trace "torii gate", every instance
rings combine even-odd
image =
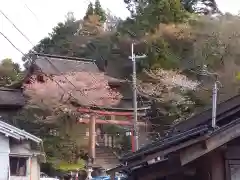
[[[81,107],[76,110],[84,114],[90,115],[90,117],[85,118],[79,118],[78,122],[83,123],[89,124],[89,156],[94,159],[95,159],[95,145],[96,141],[95,136],[96,128],[96,124],[109,124],[125,126],[133,126],[133,120],[132,122],[134,110],[133,108],[104,108],[104,110],[100,110],[100,108],[96,107],[92,107],[88,108],[84,107]],[[140,117],[146,115],[146,110],[150,108],[149,106],[146,107],[138,108],[138,114]],[[135,151],[135,147],[133,133],[132,134],[131,132],[131,137],[132,151]],[[129,120],[116,120],[116,116],[123,116],[127,118]],[[101,116],[111,116],[110,120],[103,120],[98,117]],[[147,126],[147,122],[138,122],[139,127],[140,126]],[[132,131],[133,132],[133,128]]]

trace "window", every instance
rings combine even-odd
[[[10,175],[13,176],[26,176],[27,164],[27,162],[28,158],[24,157],[11,157],[10,155]]]

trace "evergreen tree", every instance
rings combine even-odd
[[[87,9],[86,13],[84,17],[84,19],[87,19],[88,17],[93,15],[94,13],[94,11],[93,4],[90,2]]]
[[[101,5],[99,0],[96,0],[95,3],[95,5],[94,14],[99,16],[100,18],[100,22],[102,22],[102,23],[106,21],[106,14]]]

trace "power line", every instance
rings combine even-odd
[[[0,33],[13,47],[24,56],[25,56],[25,54],[11,42],[11,40],[5,36],[1,31]],[[65,92],[63,93],[67,93],[63,87],[56,81],[53,81]],[[51,78],[52,81],[53,79],[47,75],[43,72],[41,73],[44,73],[44,75],[45,75],[50,78]],[[111,123],[106,119],[103,120],[108,121],[106,122]],[[120,126],[120,128],[125,129],[126,131],[126,129]],[[72,96],[70,93],[69,94]]]
[[[37,16],[29,7],[25,2],[24,4],[25,6],[31,13],[35,18],[38,22],[39,20]]]
[[[11,18],[8,18],[8,17],[1,9],[0,12],[13,26],[28,42],[33,46],[34,46],[34,45],[26,35],[9,19]]]
[[[36,19],[38,19],[36,15],[27,5],[28,4],[25,4],[26,8],[34,15]],[[70,81],[64,76],[70,84],[74,86],[74,88],[76,88],[72,82]],[[51,65],[53,65],[54,68],[57,69],[50,61],[46,58]],[[16,26],[14,23],[12,23],[16,29],[17,29],[21,32]],[[29,40],[26,36],[25,37],[23,33],[21,33],[25,38]],[[100,57],[103,61],[104,60],[102,56]],[[153,126],[155,125],[153,124],[152,124]],[[112,13],[110,10],[109,11]],[[7,18],[6,15],[5,17]],[[30,42],[32,45],[31,41]],[[70,42],[72,41],[67,41]],[[90,50],[92,50],[91,48]],[[157,124],[156,126],[158,126]]]
[[[34,47],[34,45],[24,33],[22,33],[22,31],[7,17],[8,16],[4,14],[2,10],[0,10],[0,13],[12,24],[15,28],[16,30],[17,28],[18,32],[20,32],[23,37],[28,40],[28,42],[32,44]],[[45,58],[52,66],[54,69],[61,73],[48,58]],[[65,76],[63,77],[76,89],[77,89],[75,85]],[[7,39],[15,48],[25,56],[23,52],[22,52],[10,41],[8,40],[10,39]],[[57,84],[63,89],[58,82]],[[85,96],[85,95],[82,91],[81,93]],[[5,38],[7,36],[5,36],[2,34]]]
[[[12,41],[1,32],[0,33],[12,46],[19,52],[24,56],[24,53],[11,42]]]

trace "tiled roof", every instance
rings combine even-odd
[[[97,66],[94,61],[90,61],[78,59],[69,58],[58,56],[51,56],[53,55],[45,56],[41,56],[37,55],[37,57],[35,60],[35,65],[39,68],[40,68],[42,72],[46,74],[55,75],[64,74],[70,72],[100,72],[98,67]]]
[[[140,149],[137,152],[124,155],[121,159],[123,161],[127,161],[136,159],[141,156],[157,152],[182,143],[191,139],[195,139],[197,136],[201,136],[206,133],[208,133],[211,128],[211,117],[212,119],[211,109],[209,109],[192,117],[177,125],[173,127],[172,132],[168,135],[151,143]],[[240,104],[239,106],[240,94],[232,98],[225,101],[219,104],[217,110],[217,117],[216,121],[219,128],[223,131],[225,126],[229,126],[235,123],[240,123],[240,119],[236,120],[236,116],[240,111]]]
[[[2,107],[6,108],[4,107],[14,106],[14,107],[18,106],[21,107],[25,105],[25,98],[22,92],[21,91],[21,90],[16,89],[12,89],[8,88],[0,87],[0,108]]]

